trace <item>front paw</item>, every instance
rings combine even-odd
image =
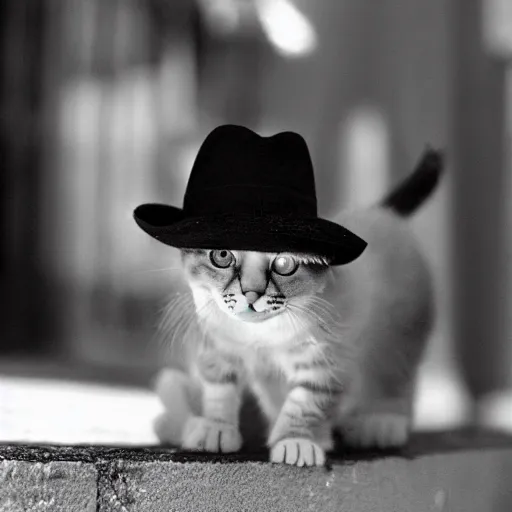
[[[317,444],[310,439],[302,438],[287,438],[278,442],[271,448],[270,459],[272,463],[283,463],[298,466],[324,466],[326,459],[324,450]]]
[[[347,421],[341,430],[345,443],[350,446],[356,448],[399,448],[405,445],[408,441],[410,428],[410,421],[408,417],[404,415],[393,413],[374,413],[354,417]]]
[[[202,417],[192,417],[186,423],[183,431],[182,440],[182,448],[187,450],[213,452],[216,453],[229,453],[239,451],[242,445],[242,438],[238,428],[234,425],[213,420]]]

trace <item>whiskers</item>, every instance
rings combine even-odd
[[[203,322],[201,313],[208,308],[212,306],[212,300],[208,301],[197,311],[191,292],[179,292],[174,294],[165,306],[161,309],[161,319],[157,326],[156,337],[155,339],[159,347],[164,353],[164,357],[169,356],[173,358],[183,356],[190,350],[203,340],[205,336],[204,331],[201,327]]]
[[[141,273],[151,273],[158,272],[179,271],[183,271],[183,267],[167,267],[155,269],[148,269],[138,270],[134,272],[138,274]]]
[[[290,314],[302,321],[302,325],[306,325],[311,331],[318,329],[322,331],[325,343],[341,343],[344,333],[349,326],[343,322],[339,314],[333,306],[327,301],[317,296],[311,296],[306,298],[302,302],[296,301],[289,301],[287,307]]]
[[[338,367],[343,361],[343,366],[347,368],[357,364],[357,348],[354,344],[353,335],[351,331],[352,327],[348,322],[343,320],[339,312],[333,307],[331,303],[320,297],[316,296],[306,297],[306,304],[297,306],[300,312],[310,323],[314,323],[322,332],[320,337],[321,341],[318,345],[322,350],[322,354],[328,362],[329,356],[324,355],[327,353],[336,359]]]

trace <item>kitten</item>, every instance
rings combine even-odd
[[[323,255],[226,250],[181,250],[183,272],[191,292],[190,301],[169,307],[168,316],[187,325],[178,331],[187,350],[186,373],[166,368],[158,376],[156,389],[167,410],[154,423],[157,434],[162,442],[177,444],[186,449],[225,453],[238,451],[243,443],[239,430],[239,413],[244,387],[253,391],[268,422],[268,443],[271,461],[301,466],[324,465],[326,452],[333,448],[332,430],[337,428],[346,444],[356,447],[399,447],[406,443],[410,433],[412,400],[416,370],[433,322],[433,295],[429,271],[405,218],[414,212],[436,187],[442,166],[441,154],[429,149],[414,172],[379,205],[360,211],[342,213],[334,220],[368,241],[368,247],[359,258],[347,265],[331,266]]]

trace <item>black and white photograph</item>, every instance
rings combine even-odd
[[[511,512],[512,499],[512,0],[0,0],[0,291],[0,512],[301,512]]]

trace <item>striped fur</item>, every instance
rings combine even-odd
[[[172,306],[166,324],[187,349],[184,365],[200,402],[200,410],[174,411],[159,419],[157,431],[162,440],[179,444],[188,449],[230,452],[241,448],[241,440],[238,428],[238,416],[243,389],[251,387],[268,421],[268,440],[272,461],[298,465],[322,465],[325,461],[325,452],[332,448],[332,429],[338,429],[348,443],[357,446],[397,446],[406,443],[410,427],[411,401],[416,370],[433,322],[432,292],[429,271],[405,219],[390,208],[376,207],[362,211],[340,214],[335,220],[368,241],[368,247],[361,257],[346,266],[330,267],[327,259],[317,255],[289,255],[299,263],[296,272],[286,276],[273,271],[274,254],[250,251],[232,251],[233,265],[227,268],[214,267],[208,249],[182,252],[183,271],[191,293],[186,307]],[[158,393],[166,405],[171,403],[167,396],[183,388],[183,375],[167,370],[166,386],[160,386]]]

